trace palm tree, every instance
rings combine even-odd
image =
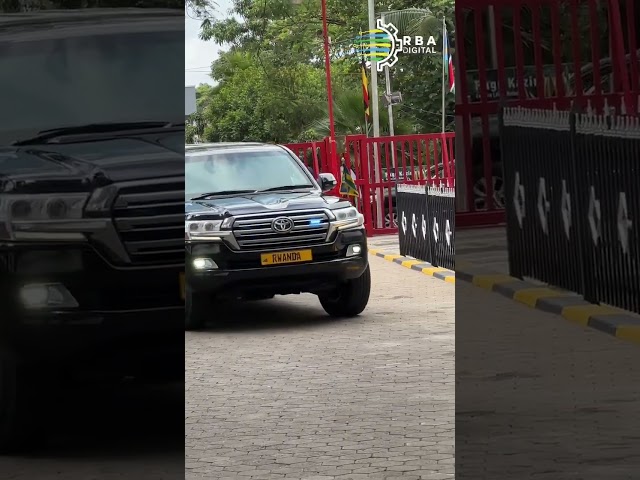
[[[399,31],[399,35],[414,35],[427,37],[442,30],[442,20],[438,18],[428,9],[411,8],[411,9],[398,10],[384,13],[384,19],[386,23],[392,23]]]
[[[437,17],[427,8],[409,8],[402,10],[397,10],[384,13],[384,19],[386,23],[393,23],[399,31],[399,35],[420,35],[426,37],[442,30],[442,20]]]
[[[372,128],[371,123],[365,124],[364,111],[362,92],[355,89],[345,91],[337,95],[334,100],[334,117],[335,131],[337,136],[351,135],[356,134],[371,134]],[[329,122],[328,115],[325,111],[325,115],[311,124],[311,131],[318,137],[325,137],[329,135]],[[412,125],[401,119],[396,119],[394,123],[394,134],[408,134],[413,132]],[[379,112],[381,132],[382,135],[388,135],[389,129],[388,112],[382,108]]]

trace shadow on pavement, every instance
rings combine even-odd
[[[291,296],[276,297],[270,300],[243,302],[230,302],[222,304],[214,313],[215,317],[207,326],[206,331],[213,332],[228,332],[265,330],[289,328],[316,328],[323,325],[344,321],[348,321],[351,319],[338,319],[328,316],[321,307],[319,301],[312,295]],[[299,302],[302,299],[306,300],[304,304]],[[310,308],[307,304],[316,305]]]

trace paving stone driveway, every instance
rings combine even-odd
[[[365,314],[356,319],[336,321],[328,319],[314,296],[287,297],[216,312],[226,323],[205,331],[186,335],[185,451],[186,479],[395,479],[452,479],[454,470],[454,306],[454,286],[374,257],[371,262],[374,285],[370,304]]]
[[[456,320],[457,369],[456,408],[456,480],[505,480],[524,479],[549,480],[637,480],[640,476],[640,437],[638,426],[640,415],[639,389],[640,381],[640,350],[637,345],[625,342],[592,329],[573,324],[558,316],[530,308],[499,295],[461,281],[456,284],[457,303]]]

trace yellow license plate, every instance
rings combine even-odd
[[[297,251],[276,252],[261,254],[261,264],[264,266],[297,263],[309,261],[313,259],[311,250],[301,250]]]
[[[179,284],[181,299],[185,300],[186,295],[185,290],[185,274],[180,272],[179,277]]]

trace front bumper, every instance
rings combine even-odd
[[[302,293],[306,292],[317,293],[330,290],[346,280],[360,277],[368,265],[366,235],[364,229],[340,231],[332,243],[297,249],[295,250],[312,250],[313,259],[309,262],[274,266],[261,266],[261,255],[272,251],[234,251],[222,243],[207,242],[187,243],[186,274],[188,286],[195,292],[207,292],[219,297],[244,297]],[[193,269],[192,260],[197,257],[212,259],[219,267],[214,270],[200,271]],[[358,256],[347,257],[347,247],[354,244],[360,244],[361,252]]]
[[[185,270],[183,265],[143,267],[120,267],[111,264],[89,246],[18,244],[0,246],[0,294],[3,298],[0,330],[12,343],[33,349],[55,344],[55,348],[73,348],[138,334],[174,333],[183,331],[184,305],[180,295],[180,274]],[[35,308],[25,304],[22,295],[25,287],[36,284],[51,284],[63,286],[75,302],[76,306],[42,307]]]

